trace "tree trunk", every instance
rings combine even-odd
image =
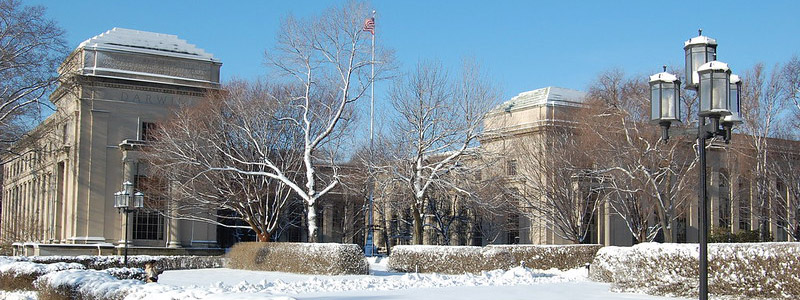
[[[418,245],[423,244],[423,222],[420,210],[418,209],[417,205],[413,205],[412,213],[414,220],[413,244]]]
[[[271,234],[268,232],[262,232],[258,234],[257,235],[258,241],[261,242],[269,242],[270,240]]]
[[[315,205],[311,204],[313,205],[308,205],[307,213],[308,235],[308,242],[313,243],[318,242],[318,238],[317,234],[318,230],[317,225],[317,219],[316,221],[317,216],[315,208]]]

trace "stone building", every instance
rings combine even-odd
[[[759,219],[769,223],[768,230],[774,241],[790,241],[795,240],[787,230],[787,222],[798,223],[800,214],[797,200],[787,187],[793,183],[784,183],[773,174],[768,179],[770,204],[762,209],[756,198],[756,184],[750,171],[752,167],[749,163],[755,155],[750,142],[751,136],[737,134],[729,146],[719,140],[710,146],[707,157],[708,163],[709,228],[719,233],[726,232],[759,231]],[[517,173],[525,171],[520,158],[514,155],[520,143],[537,145],[541,155],[556,151],[557,144],[551,141],[563,133],[558,129],[581,126],[573,116],[585,100],[586,93],[557,87],[547,87],[522,93],[498,106],[487,115],[484,137],[480,145],[491,153],[506,153],[505,160],[495,167],[506,177],[505,184],[523,190],[519,185]],[[584,217],[588,230],[588,236],[585,242],[609,245],[631,245],[634,241],[625,223],[606,200],[589,216]],[[558,244],[573,243],[562,238],[563,234],[558,234],[553,226],[538,218],[527,218],[522,213],[519,219],[519,243]],[[696,196],[692,195],[674,225],[674,240],[680,242],[698,242],[698,204]],[[771,161],[800,166],[800,142],[780,139],[770,139],[768,151]],[[597,190],[603,190],[601,179],[589,177],[575,179],[573,188],[585,194],[589,186],[595,186]],[[679,134],[695,137],[696,129],[690,129]],[[693,152],[691,143],[682,146],[688,153]],[[686,189],[696,190],[696,184],[690,184]],[[764,209],[761,218],[757,212]],[[659,128],[653,126],[654,133]]]
[[[126,226],[124,217],[114,206],[114,193],[121,190],[123,181],[130,181],[138,186],[147,180],[146,167],[138,162],[138,151],[146,144],[158,122],[168,117],[171,110],[201,99],[210,90],[219,89],[221,62],[211,54],[173,35],[115,28],[81,43],[58,70],[65,78],[49,98],[58,110],[12,147],[16,155],[5,158],[1,231],[5,240],[43,242],[37,253],[47,253],[47,245],[90,244],[98,248],[124,244],[125,228],[129,229],[127,242],[140,247],[176,247],[199,248],[216,247],[216,226],[167,218],[155,211],[140,210],[130,214],[131,226]],[[79,248],[63,246],[59,251]]]
[[[545,156],[558,151],[559,144],[552,141],[563,136],[565,130],[581,125],[573,116],[586,100],[586,93],[558,87],[548,87],[522,93],[492,109],[486,117],[484,135],[481,140],[481,153],[488,153],[490,164],[479,178],[494,177],[502,187],[495,193],[517,194],[526,200],[510,199],[517,206],[515,211],[505,211],[501,214],[484,214],[464,208],[451,193],[431,196],[450,204],[442,207],[455,218],[445,243],[453,245],[521,244],[564,244],[573,243],[544,217],[526,211],[524,201],[537,202],[526,191],[525,180],[532,180],[531,176],[548,177],[542,173],[530,174],[535,167],[550,172],[555,169],[540,165],[523,165],[531,160],[523,156],[534,154]],[[720,142],[711,145],[708,155],[709,177],[710,227],[713,231],[734,233],[759,230],[758,210],[762,209],[755,197],[755,184],[749,171],[751,167],[746,162],[753,156],[747,135],[735,135],[731,146]],[[587,235],[583,242],[622,246],[634,244],[635,240],[625,222],[606,201],[599,201],[597,206],[590,208],[582,218]],[[767,220],[770,233],[774,241],[791,241],[795,240],[787,230],[786,222],[798,224],[800,213],[797,201],[787,187],[791,184],[783,182],[771,175],[768,183],[773,186],[771,198],[780,197],[764,211],[762,220]],[[376,241],[379,247],[410,243],[411,221],[407,213],[378,202]],[[697,197],[692,195],[674,223],[673,240],[680,242],[697,242],[698,236]],[[787,140],[772,139],[769,143],[772,159],[800,166],[800,142]],[[553,182],[548,184],[563,184],[574,190],[576,196],[591,200],[591,190],[603,191],[603,179],[596,176],[575,176],[571,182]],[[437,213],[426,212],[424,244],[442,244],[441,232],[435,232]],[[495,226],[493,236],[487,236],[488,226]],[[685,135],[695,135],[697,129],[679,133]],[[688,143],[683,146],[691,154],[693,146]],[[691,184],[686,189],[696,190],[696,184]],[[538,164],[548,160],[532,161]],[[654,125],[652,131],[657,132],[658,128]],[[547,185],[549,177],[542,180]]]

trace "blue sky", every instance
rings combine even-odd
[[[800,1],[782,1],[409,1],[372,1],[377,13],[378,43],[395,49],[401,66],[409,69],[420,59],[436,59],[455,69],[463,58],[473,58],[481,63],[496,81],[506,99],[521,92],[551,85],[584,90],[601,71],[616,68],[635,74],[648,75],[659,71],[662,64],[683,65],[683,42],[696,35],[698,27],[719,42],[719,59],[730,64],[735,72],[743,72],[759,61],[770,66],[800,54]],[[149,1],[52,1],[30,0],[24,3],[43,5],[48,9],[47,14],[66,30],[69,45],[75,47],[82,41],[115,27],[175,34],[213,54],[223,62],[223,80],[234,78],[255,78],[267,73],[263,63],[263,51],[273,45],[280,21],[289,13],[299,16],[315,15],[338,1]],[[701,7],[693,12],[685,8],[693,5]]]

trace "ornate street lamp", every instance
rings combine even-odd
[[[704,36],[702,36],[702,28],[698,32],[698,36],[687,41],[684,44],[685,55],[686,89],[696,89],[699,83],[696,71],[705,63],[716,60],[716,53],[717,43],[715,39]]]
[[[128,238],[129,214],[143,207],[144,198],[144,194],[140,192],[134,192],[134,186],[130,181],[126,181],[122,184],[123,188],[121,191],[114,193],[115,203],[114,207],[118,209],[121,213],[125,213],[125,219],[124,248],[124,263],[127,268],[128,264]]]
[[[668,131],[672,123],[680,123],[680,107],[679,103],[680,95],[680,81],[677,76],[666,72],[666,66],[664,66],[664,72],[652,75],[649,80],[651,95],[651,122],[658,124],[663,128],[662,133],[662,139],[666,141],[669,137]]]
[[[686,62],[686,89],[696,90],[700,97],[698,116],[698,148],[700,181],[699,188],[699,268],[699,299],[708,300],[708,267],[707,240],[709,219],[708,212],[705,145],[708,138],[719,136],[729,143],[733,126],[742,122],[739,113],[739,96],[741,89],[741,81],[737,75],[731,75],[731,71],[727,64],[716,60],[716,40],[703,36],[700,29],[700,35],[685,42],[684,46]],[[679,89],[680,83],[674,75],[664,72],[650,76],[651,100],[651,120],[663,127],[662,140],[668,140],[668,130],[671,124],[677,122],[680,117],[677,99],[680,94],[672,89]],[[711,118],[711,124],[706,124],[706,117]]]

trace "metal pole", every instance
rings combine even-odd
[[[700,116],[698,120],[698,147],[700,176],[699,215],[699,267],[699,300],[708,300],[708,265],[707,244],[708,222],[707,180],[706,179],[706,155],[705,151],[706,139],[708,132],[705,121],[705,117]]]
[[[374,181],[372,170],[374,147],[374,77],[374,66],[375,36],[374,21],[373,23],[373,29],[371,43],[371,73],[370,80],[371,90],[370,113],[370,143],[368,167],[369,185],[369,208],[367,240],[368,245],[364,245],[369,249],[369,253],[365,253],[366,256],[374,256],[374,223],[373,219]],[[373,22],[375,17],[375,11],[373,11]]]

